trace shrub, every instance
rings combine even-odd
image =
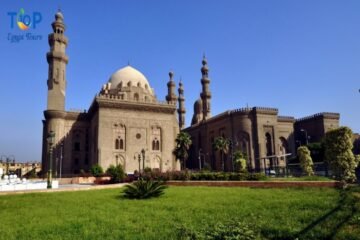
[[[353,146],[352,141],[352,131],[347,127],[341,127],[330,131],[326,133],[325,138],[324,147],[325,145],[325,157],[326,161],[330,164],[331,169],[336,178],[340,180],[348,182],[352,182],[356,180],[355,169],[357,167],[358,163],[357,159],[354,155],[352,151]]]
[[[191,176],[190,172],[186,170],[184,171],[175,171],[171,173],[170,179],[173,180],[178,180],[185,181],[190,180]]]
[[[162,172],[159,170],[151,170],[150,168],[150,171],[144,171],[146,172],[142,174],[142,178],[149,180],[163,181],[167,181],[170,180],[171,174],[171,172]]]
[[[251,173],[250,175],[249,173],[247,180],[252,181],[262,181],[267,180],[267,176],[263,173]]]
[[[123,181],[125,177],[125,174],[123,169],[121,165],[113,166],[115,165],[110,165],[106,172],[111,178],[111,182],[114,183],[118,183]]]
[[[247,158],[246,154],[240,151],[236,151],[235,150],[234,155],[235,171],[240,172],[246,172],[247,170],[246,158]]]
[[[310,153],[309,149],[305,146],[300,146],[297,150],[297,154],[298,156],[300,161],[300,165],[305,175],[310,176],[314,175],[313,166],[313,162]]]
[[[162,195],[167,187],[164,183],[165,182],[142,179],[137,180],[139,181],[133,183],[129,185],[126,185],[124,191],[124,196],[125,198],[134,199],[145,199],[154,197],[158,197]]]
[[[104,173],[103,169],[100,165],[96,164],[92,166],[90,170],[91,174],[95,177],[99,177]]]

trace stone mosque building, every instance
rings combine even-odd
[[[175,147],[175,139],[179,131],[179,125],[184,126],[183,108],[177,109],[177,100],[183,107],[183,97],[178,99],[175,93],[175,84],[173,80],[173,73],[169,73],[170,79],[167,85],[168,89],[168,94],[165,101],[159,101],[156,97],[155,93],[146,77],[142,73],[131,66],[126,66],[115,72],[103,86],[93,101],[87,112],[77,112],[65,111],[66,73],[66,66],[68,62],[68,57],[65,52],[68,42],[65,32],[64,17],[60,11],[55,16],[55,20],[52,24],[53,32],[48,36],[50,50],[47,54],[47,61],[49,66],[47,83],[48,91],[47,108],[44,112],[43,129],[43,147],[42,158],[43,170],[47,171],[49,163],[49,146],[47,142],[47,138],[50,131],[55,132],[55,142],[53,146],[53,168],[57,174],[61,171],[63,175],[76,174],[82,170],[88,171],[96,162],[106,170],[110,165],[122,164],[126,172],[133,172],[144,166],[163,171],[180,169],[180,164],[175,159],[172,152]],[[141,153],[145,149],[145,163]],[[179,113],[180,123],[176,120]],[[182,92],[182,83],[178,90]]]
[[[339,113],[320,113],[307,117],[299,119],[287,116],[279,116],[277,108],[260,107],[242,108],[226,111],[215,116],[211,117],[211,93],[209,87],[210,82],[209,75],[209,69],[205,57],[202,62],[203,65],[201,69],[202,76],[201,80],[202,90],[200,97],[194,104],[194,113],[192,119],[191,126],[182,130],[189,133],[192,138],[192,144],[187,168],[201,169],[203,167],[208,167],[212,169],[221,170],[220,153],[214,151],[212,144],[215,138],[220,136],[229,139],[231,143],[230,151],[225,158],[224,170],[232,170],[232,162],[227,160],[232,153],[239,150],[246,155],[247,165],[250,171],[262,171],[265,169],[273,169],[277,167],[285,167],[287,157],[296,155],[296,147],[306,143],[320,141],[327,131],[331,129],[339,126]]]
[[[222,136],[232,141],[232,151],[240,150],[246,154],[249,170],[257,172],[270,167],[285,166],[286,155],[295,155],[295,147],[308,141],[318,141],[323,137],[326,131],[339,126],[339,113],[320,113],[306,118],[298,119],[278,115],[278,109],[261,107],[243,108],[227,111],[211,117],[211,95],[208,63],[204,56],[201,70],[202,76],[201,80],[202,90],[200,97],[194,104],[194,112],[191,125],[184,129],[185,123],[184,90],[181,81],[178,88],[178,97],[175,93],[176,86],[171,71],[167,82],[168,93],[165,101],[159,101],[147,78],[139,71],[131,66],[125,66],[114,73],[97,94],[88,110],[84,112],[65,111],[66,69],[68,58],[65,51],[68,43],[62,12],[58,12],[52,25],[53,31],[48,37],[50,50],[47,54],[47,61],[49,65],[47,82],[48,90],[47,108],[44,112],[42,164],[44,172],[48,170],[50,151],[47,138],[50,131],[55,132],[55,142],[53,146],[53,167],[55,174],[61,171],[63,175],[77,174],[82,170],[87,171],[96,163],[106,169],[111,165],[121,164],[128,173],[147,167],[164,171],[180,169],[180,164],[175,159],[172,152],[175,147],[175,138],[181,129],[191,135],[193,143],[191,147],[187,167],[197,169],[207,166],[215,170],[221,170],[220,155],[212,149],[212,142],[216,137]],[[230,164],[226,160],[225,169],[231,170]],[[141,153],[145,149],[144,163]]]

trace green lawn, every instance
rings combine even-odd
[[[213,187],[169,187],[161,198],[146,200],[128,200],[120,197],[121,189],[114,189],[72,192],[26,194],[22,195],[0,196],[0,239],[132,239],[177,239],[176,235],[180,226],[184,226],[190,229],[200,229],[217,222],[235,219],[246,222],[268,239],[315,239],[360,239],[359,189],[355,189],[356,193],[348,193],[344,194],[337,190],[329,188],[269,189],[264,189]]]

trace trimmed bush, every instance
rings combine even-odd
[[[158,197],[162,195],[167,187],[164,183],[164,182],[145,179],[139,179],[139,180],[129,185],[126,185],[124,191],[124,196],[125,198],[134,199],[145,199],[154,197]]]
[[[314,175],[313,166],[314,165],[312,160],[310,151],[309,150],[306,146],[300,146],[297,150],[297,154],[299,158],[300,162],[300,165],[305,175],[310,176]]]
[[[123,182],[124,178],[125,178],[125,174],[123,169],[121,165],[113,166],[115,165],[110,165],[106,172],[111,178],[111,182],[114,183],[118,183]]]
[[[353,146],[352,139],[353,134],[351,130],[347,127],[339,127],[341,128],[334,129],[327,132],[325,136],[325,140],[324,144],[325,148],[325,156],[326,160],[330,165],[332,171],[336,178],[343,181],[350,182],[354,182],[356,179],[355,170],[359,164],[358,159],[354,155],[352,151]]]
[[[95,177],[99,177],[104,173],[103,169],[100,165],[96,164],[92,166],[90,170],[90,173]]]

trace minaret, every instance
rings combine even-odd
[[[168,95],[166,97],[166,101],[170,104],[176,104],[177,98],[176,94],[175,93],[175,82],[173,81],[173,77],[174,73],[171,71],[169,72],[169,76],[170,78],[168,84],[167,82],[168,91]]]
[[[178,99],[178,114],[179,128],[182,129],[184,128],[185,122],[185,114],[186,112],[184,103],[185,99],[184,96],[184,92],[183,85],[181,79],[180,79],[178,91],[179,96]]]
[[[49,65],[47,85],[48,87],[48,93],[47,110],[54,110],[65,111],[65,102],[66,80],[66,65],[68,62],[68,57],[65,52],[68,43],[68,39],[64,34],[65,30],[65,26],[63,20],[63,15],[59,10],[55,15],[55,20],[52,24],[53,32],[49,34],[48,39],[50,50],[47,54],[47,61]]]
[[[201,83],[202,85],[202,91],[200,95],[203,104],[203,120],[205,120],[211,117],[211,109],[210,107],[211,93],[209,89],[210,78],[209,80],[208,75],[209,70],[207,65],[207,61],[204,54],[204,56],[202,61],[202,65],[203,65],[201,69],[202,75]]]

